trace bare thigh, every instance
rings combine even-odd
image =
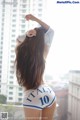
[[[42,120],[53,120],[54,113],[56,108],[56,102],[52,104],[53,105],[42,110]]]
[[[26,108],[24,107],[25,120],[42,120],[40,119],[41,117],[42,110],[38,110],[30,108]]]

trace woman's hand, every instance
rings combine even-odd
[[[29,20],[36,21],[38,19],[36,17],[31,14],[29,14],[25,16],[25,17],[27,21]]]
[[[25,17],[27,21],[31,20],[37,22],[38,23],[43,27],[44,27],[45,30],[48,30],[49,29],[49,25],[48,25],[36,17],[31,14],[26,15]]]

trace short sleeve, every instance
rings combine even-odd
[[[43,32],[44,33],[48,32],[47,31],[42,25],[41,27],[38,28],[41,29]]]
[[[47,32],[45,34],[45,44],[49,45],[47,46],[50,47],[53,39],[54,34],[54,30],[50,28],[49,28]]]
[[[23,42],[26,37],[26,34],[22,35],[21,35],[17,37],[17,39],[19,42]]]

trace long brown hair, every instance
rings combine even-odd
[[[35,29],[37,32],[36,36],[30,37],[26,36],[25,40],[18,46],[17,45],[16,52],[16,61],[15,59],[16,67],[16,74],[19,85],[23,86],[27,89],[34,89],[39,88],[37,87],[41,84],[44,71],[45,67],[45,62],[43,54],[44,54],[44,34],[43,30],[39,29],[40,28],[35,28]]]

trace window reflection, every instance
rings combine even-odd
[[[9,103],[17,105],[16,107],[18,107],[18,110],[21,110],[20,115],[22,112],[22,106],[23,90],[18,84],[15,75],[14,70],[15,50],[14,52],[16,42],[16,38],[20,35],[26,32],[26,30],[31,28],[35,26],[36,24],[36,23],[34,24],[30,22],[29,24],[26,24],[24,17],[27,13],[32,13],[40,18],[42,18],[44,15],[44,6],[46,5],[46,1],[44,0],[18,0],[17,2],[14,0],[7,2],[7,0],[4,0],[0,2],[0,25],[0,94],[6,96],[6,102],[3,102],[8,104]],[[52,88],[55,92],[57,97],[57,107],[55,115],[55,120],[79,120],[80,118],[80,77],[80,71],[75,71],[73,70],[68,73],[61,78],[60,77],[60,81],[57,82],[57,80],[54,81],[54,78],[51,76],[47,74],[45,74],[45,77],[47,81]],[[21,106],[18,106],[19,105]],[[17,114],[17,111],[16,112]]]

